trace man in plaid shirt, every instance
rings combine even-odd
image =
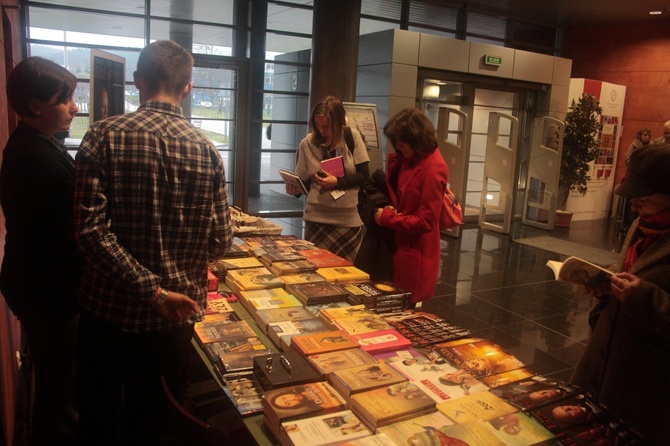
[[[133,79],[140,93],[140,106],[138,111],[95,122],[86,133],[76,157],[75,210],[75,227],[77,243],[85,258],[86,266],[79,293],[82,309],[78,337],[78,382],[80,421],[80,444],[117,444],[120,437],[125,444],[154,444],[164,426],[166,408],[159,377],[164,376],[176,397],[184,395],[193,323],[201,320],[206,304],[208,260],[226,254],[232,243],[232,230],[223,163],[214,145],[184,118],[180,102],[190,94],[193,59],[188,51],[174,42],[162,40],[152,43],[141,52]],[[119,438],[121,424],[125,430]]]

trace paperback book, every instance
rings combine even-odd
[[[430,413],[388,425],[380,427],[377,432],[385,435],[392,440],[394,445],[440,445],[444,444],[448,445],[450,443],[430,442],[422,443],[412,441],[416,438],[416,434],[437,430],[450,425],[454,424],[438,411]]]
[[[541,376],[532,376],[532,377],[511,383],[491,389],[492,393],[518,408],[525,411],[532,409],[545,404],[584,392],[580,388],[558,380],[546,378]]]
[[[346,300],[348,295],[347,291],[340,285],[324,282],[320,282],[316,283],[290,284],[286,284],[286,290],[298,298],[304,305],[310,305],[320,303],[327,303]]]
[[[249,336],[233,337],[228,337],[223,340],[215,341],[203,344],[202,349],[210,361],[214,364],[218,362],[222,354],[233,352],[241,352],[247,354],[256,351],[264,351],[268,348],[258,336],[253,335]]]
[[[263,394],[262,403],[265,425],[279,438],[281,423],[298,419],[302,419],[320,415],[342,411],[347,409],[345,400],[326,382],[315,382],[298,385],[293,385],[285,387],[267,390]]]
[[[216,292],[208,292],[207,297],[207,305],[204,313],[205,315],[217,313],[233,313],[234,311],[232,307],[228,301],[229,295],[224,295],[228,293]]]
[[[232,373],[224,376],[223,381],[225,385],[224,390],[238,411],[242,415],[248,415],[262,411],[262,404],[261,402],[263,390],[255,376],[250,370],[246,372]]]
[[[322,308],[318,316],[328,325],[332,327],[336,327],[334,323],[336,319],[352,317],[362,315],[369,315],[373,314],[366,309],[364,305],[357,305],[353,306],[349,304],[341,306],[334,306],[330,308]]]
[[[292,261],[275,262],[266,265],[269,271],[278,276],[293,274],[312,273],[316,272],[317,269],[316,266],[307,260],[296,260]]]
[[[246,308],[249,313],[253,315],[256,311],[271,309],[302,307],[302,303],[296,298],[288,293],[282,288],[271,288],[273,289],[259,290],[241,291],[239,294],[241,304]]]
[[[316,248],[317,249],[298,250],[297,252],[305,256],[305,258],[309,260],[317,266],[317,268],[340,267],[353,266],[354,263],[337,255],[326,249]]]
[[[385,281],[365,281],[346,284],[344,287],[348,292],[350,296],[350,302],[354,305],[360,304],[389,305],[400,305],[408,303],[411,298],[411,292],[402,289],[391,282]]]
[[[406,377],[384,363],[378,363],[376,364],[367,364],[334,371],[328,375],[328,381],[348,402],[352,394],[354,394],[408,381]]]
[[[343,158],[342,156],[337,156],[325,159],[321,161],[321,169],[326,172],[336,177],[341,177],[345,174]]]
[[[267,266],[272,265],[276,262],[283,262],[301,260],[305,260],[305,256],[296,252],[293,248],[289,247],[277,247],[273,249],[267,249],[267,246],[266,249],[259,257],[260,262]]]
[[[271,322],[296,321],[311,319],[316,316],[302,306],[292,306],[294,307],[269,309],[260,309],[252,313],[252,315],[257,324],[262,331],[267,334],[268,332],[267,324]]]
[[[557,436],[564,436],[566,430],[572,428],[604,420],[608,417],[607,413],[600,405],[584,394],[580,394],[549,403],[535,408],[528,411],[528,415]]]
[[[458,399],[465,396],[477,394],[488,390],[488,387],[475,378],[472,374],[456,367],[437,355],[432,355],[430,358],[422,354],[413,355],[400,351],[398,356],[387,359],[388,364],[408,378],[408,380],[423,390],[438,403]]]
[[[393,329],[388,329],[356,334],[349,335],[358,345],[363,350],[373,355],[386,351],[395,351],[410,348],[412,343],[400,333]]]
[[[546,265],[553,270],[556,280],[587,287],[591,289],[609,292],[609,279],[612,274],[612,271],[577,257],[569,257],[563,262],[549,260]]]
[[[470,331],[464,328],[452,324],[440,317],[430,313],[424,312],[417,312],[412,310],[393,314],[381,314],[385,321],[394,328],[410,340],[412,344],[420,348],[434,344],[446,342],[463,338],[471,335]]]
[[[330,330],[317,318],[308,319],[292,321],[268,322],[268,335],[277,347],[281,348],[280,338],[289,335],[297,335],[311,333],[324,332]]]
[[[321,311],[325,309],[346,308],[352,307],[348,302],[342,302],[338,301],[338,302],[325,303],[309,304],[305,305],[306,309],[315,315],[315,317],[320,317]]]
[[[257,267],[255,268],[247,268],[230,270],[226,276],[226,283],[233,291],[238,292],[242,290],[254,290],[281,287],[284,287],[284,282],[264,267]]]
[[[246,268],[256,268],[264,266],[259,260],[254,257],[239,257],[235,258],[222,258],[208,263],[209,270],[215,274],[220,282],[224,282],[227,274],[230,270]]]
[[[382,317],[373,313],[367,312],[361,314],[349,317],[335,319],[332,321],[335,327],[340,329],[351,335],[355,335],[374,332],[378,332],[384,330],[388,330],[392,328]]]
[[[296,284],[313,283],[326,282],[326,279],[315,272],[304,272],[306,273],[291,274],[287,274],[279,276],[280,280],[282,280],[286,284]]]
[[[369,354],[358,348],[351,348],[353,349],[342,350],[313,355],[306,357],[307,361],[320,375],[323,380],[327,379],[328,374],[335,371],[357,366],[378,364],[378,361]]]
[[[228,339],[244,337],[256,337],[257,335],[247,321],[242,320],[240,321],[232,322],[210,323],[196,323],[194,326],[194,330],[197,341],[202,345],[213,342],[222,341]]]
[[[524,367],[524,364],[514,356],[508,353],[498,345],[486,339],[472,338],[469,338],[435,345],[432,347],[444,357],[458,367],[468,371],[478,378],[496,374]]]
[[[305,356],[324,353],[332,351],[343,350],[357,347],[358,343],[341,330],[324,331],[317,333],[303,334],[297,335],[291,338],[291,348]]]
[[[485,421],[511,414],[517,412],[518,409],[492,393],[485,391],[438,403],[436,408],[455,424],[466,423],[479,420]]]
[[[369,274],[362,270],[354,266],[343,266],[339,267],[319,267],[317,270],[317,274],[325,278],[327,282],[334,283],[340,283],[356,281],[365,281],[370,279]]]
[[[350,407],[368,426],[375,430],[379,427],[428,413],[436,410],[436,403],[432,398],[414,384],[408,382],[404,382],[351,395]]]
[[[288,185],[294,186],[298,190],[300,190],[303,195],[307,195],[308,193],[306,186],[299,176],[292,172],[283,169],[279,169],[278,171],[284,182]]]
[[[349,409],[335,413],[315,416],[309,418],[283,422],[280,429],[279,441],[282,446],[332,446],[344,444],[349,444],[349,441],[372,435],[371,431]]]

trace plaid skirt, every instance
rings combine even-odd
[[[312,242],[319,248],[326,249],[335,254],[352,262],[352,264],[355,259],[362,241],[362,230],[363,226],[357,227],[340,227],[305,221],[305,240]]]

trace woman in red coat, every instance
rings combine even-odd
[[[439,219],[443,204],[443,198],[448,178],[448,168],[439,151],[435,129],[428,117],[417,108],[406,108],[391,118],[384,128],[384,133],[397,153],[387,155],[387,180],[389,193],[393,205],[378,209],[375,215],[375,219],[379,225],[393,229],[395,233],[396,251],[393,258],[393,282],[412,293],[412,303],[428,300],[433,297],[439,271],[440,253],[440,238]]]

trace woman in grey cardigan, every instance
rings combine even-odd
[[[667,177],[670,167],[670,144],[645,146],[633,152],[625,181],[618,186],[615,193],[632,199],[632,208],[640,215],[631,227],[610,281],[610,292],[597,295],[600,301],[596,307],[598,314],[592,312],[593,332],[585,352],[573,375],[572,382],[586,389],[615,415],[645,436],[644,445],[666,445],[670,436],[670,405],[667,400],[670,393],[670,184]]]

